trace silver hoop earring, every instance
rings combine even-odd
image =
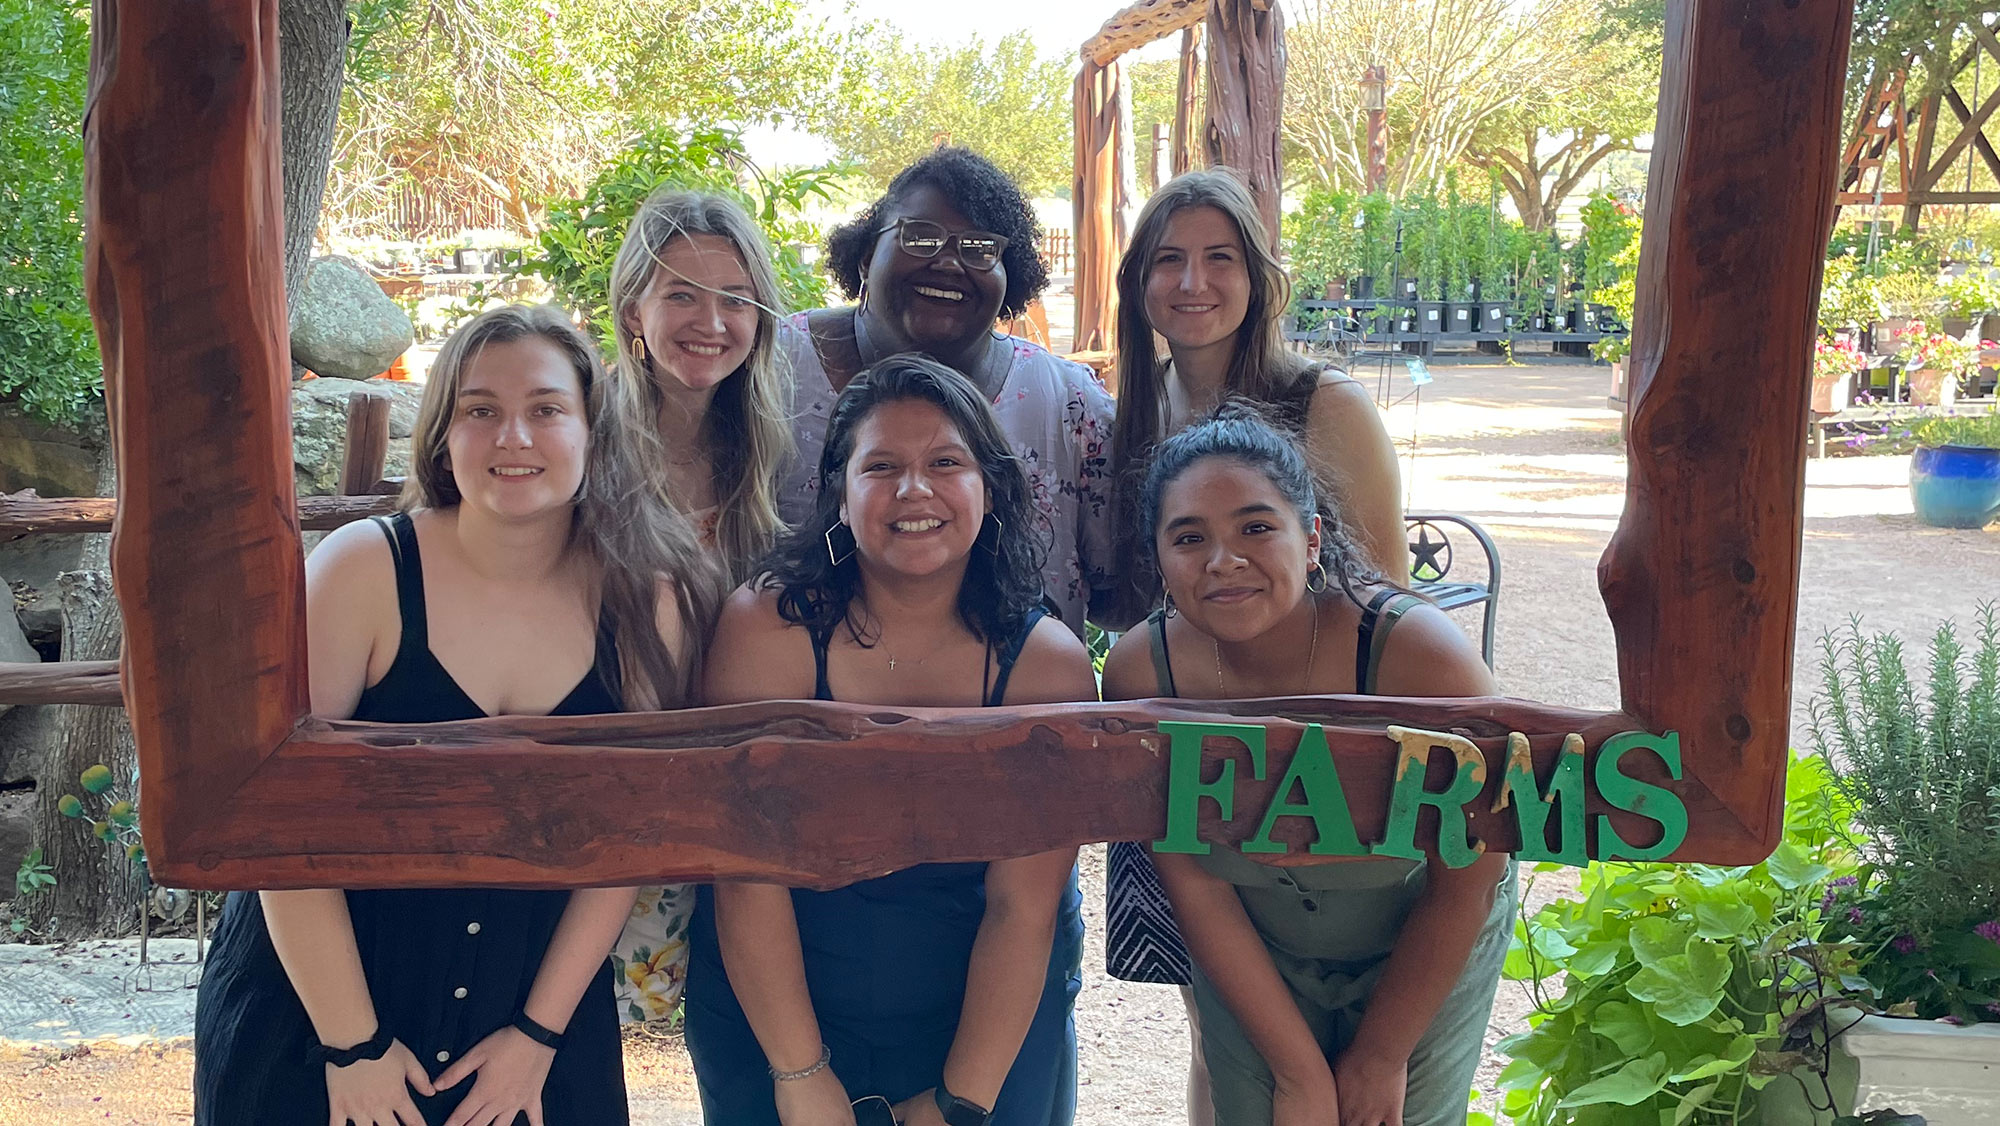
[[[1328,589],[1328,579],[1322,564],[1315,559],[1309,569],[1306,581],[1306,589],[1314,595],[1323,594]],[[1316,576],[1319,581],[1316,587],[1313,581]]]
[[[1164,594],[1163,605],[1165,616],[1171,618],[1178,615],[1178,609],[1170,592]]]
[[[991,555],[998,556],[1001,550],[1000,541],[1001,536],[1004,532],[1004,522],[992,512],[988,512],[985,516],[977,541],[986,544],[986,549]],[[990,521],[993,531],[990,544],[986,543],[988,538],[986,526],[984,521]]]
[[[852,535],[851,528],[849,533],[851,544],[849,549],[845,555],[838,555],[833,540],[834,533],[837,529],[848,526],[844,520],[834,526],[827,529],[825,536],[829,558],[832,566],[837,567],[853,556],[856,549],[852,544]]]

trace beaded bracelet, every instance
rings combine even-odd
[[[831,1058],[831,1048],[823,1043],[821,1052],[817,1062],[807,1068],[798,1071],[784,1072],[772,1067],[767,1068],[771,1077],[780,1082],[800,1080],[814,1075],[828,1066]]]

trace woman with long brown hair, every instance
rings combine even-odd
[[[1108,475],[1114,483],[1115,558],[1140,558],[1152,533],[1139,518],[1139,493],[1153,453],[1164,439],[1232,397],[1259,404],[1301,446],[1318,476],[1328,482],[1362,552],[1377,570],[1395,581],[1407,577],[1406,552],[1395,451],[1371,397],[1358,382],[1336,369],[1317,365],[1286,347],[1280,323],[1291,289],[1248,189],[1229,169],[1186,172],[1163,186],[1144,205],[1118,274],[1119,396]],[[1146,850],[1134,843],[1113,843],[1108,850],[1107,971],[1116,978],[1181,985],[1195,1025],[1188,955]],[[1158,605],[1162,592],[1156,572],[1127,566],[1100,624],[1127,626]],[[1197,1027],[1189,1083],[1192,1122],[1206,1123],[1207,1087]],[[1167,343],[1167,357],[1157,355],[1156,336]]]
[[[312,711],[323,718],[424,724],[505,715],[578,715],[687,706],[701,672],[700,643],[720,604],[721,580],[685,520],[650,489],[624,438],[650,420],[619,417],[594,345],[556,308],[503,307],[480,315],[451,336],[432,367],[413,436],[413,469],[397,515],[338,528],[306,560],[306,604]],[[615,1126],[628,1120],[607,952],[632,903],[633,889],[538,891],[455,888],[410,890],[306,890],[231,893],[201,985],[196,1017],[195,1117],[200,1126],[317,1126],[343,1122],[443,1126],[507,1122]]]

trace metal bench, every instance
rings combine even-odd
[[[1405,518],[1409,541],[1412,588],[1447,611],[1470,606],[1484,606],[1480,650],[1490,669],[1493,665],[1493,638],[1501,571],[1497,548],[1482,526],[1466,517],[1447,513],[1406,513]],[[1441,525],[1455,525],[1472,536],[1486,556],[1487,574],[1484,582],[1455,581],[1450,578],[1453,560],[1450,536]]]

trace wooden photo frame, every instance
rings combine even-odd
[[[674,879],[753,878],[827,887],[928,860],[994,859],[1091,841],[1158,838],[1166,831],[1171,722],[1255,722],[1269,736],[1267,770],[1237,770],[1237,806],[1265,810],[1299,742],[1319,723],[1362,841],[1381,839],[1403,754],[1388,726],[1459,735],[1477,752],[1458,766],[1480,777],[1468,824],[1489,848],[1523,847],[1502,786],[1532,764],[1538,789],[1555,786],[1560,765],[1626,731],[1676,737],[1679,778],[1660,755],[1630,756],[1629,777],[1671,793],[1688,814],[1674,858],[1754,863],[1778,842],[1789,720],[1814,307],[1830,216],[1852,0],[1671,0],[1638,292],[1627,505],[1599,575],[1618,640],[1621,710],[1592,714],[1509,699],[1436,700],[1342,697],[1257,701],[1173,701],[941,711],[788,701],[658,714],[396,725],[320,721],[307,715],[300,510],[293,496],[282,253],[276,0],[97,1],[87,131],[88,284],[102,342],[120,483],[111,557],[126,633],[122,688],[141,756],[145,848],[158,882],[188,888],[613,885]],[[1590,790],[1591,854],[1660,845],[1659,818]],[[1259,826],[1197,802],[1203,840],[1242,841]],[[1202,743],[1204,781],[1246,752],[1230,739]],[[1278,837],[1300,854],[1314,838],[1310,817],[1285,817]],[[1431,848],[1439,811],[1423,809],[1421,835]],[[1424,766],[1451,775],[1452,754]]]

